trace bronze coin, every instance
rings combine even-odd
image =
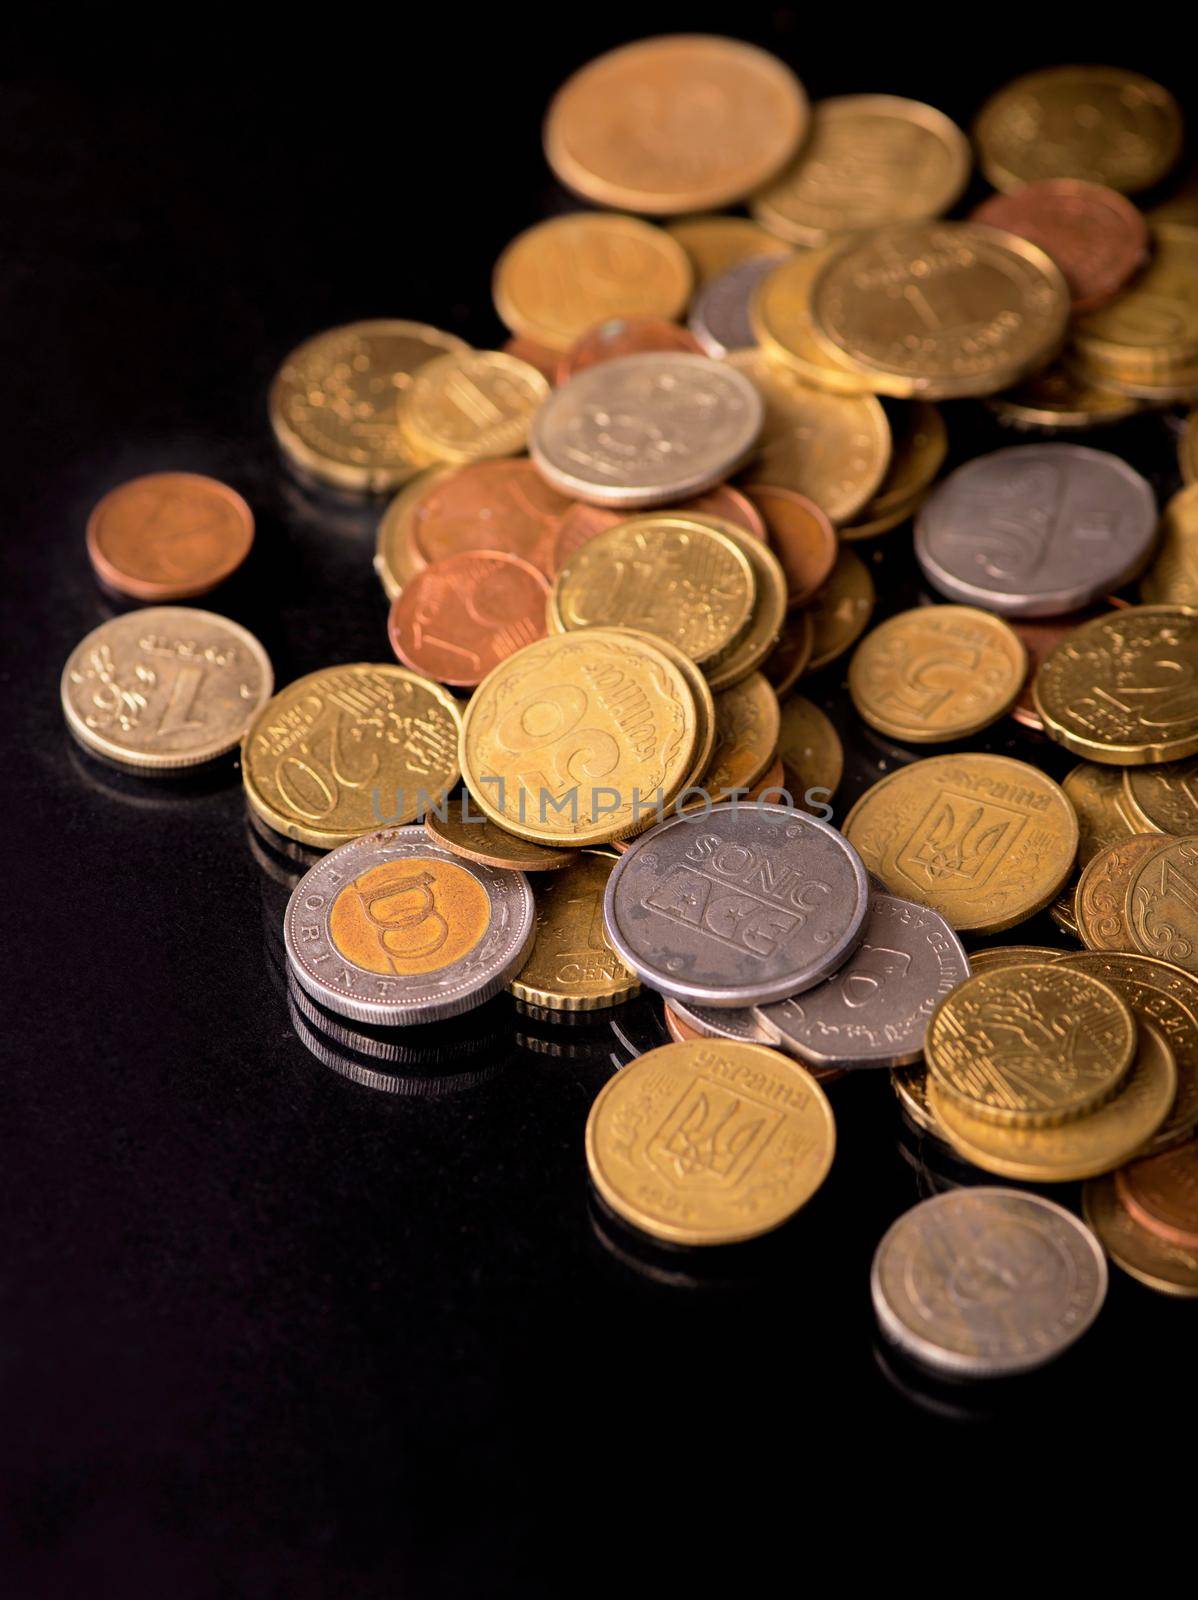
[[[683,1042],[703,1039],[705,1036],[675,1012],[667,1001],[663,1006],[665,1023],[668,1031],[675,1042]]]
[[[1147,258],[1149,250],[1149,229],[1143,214],[1122,195],[1101,185],[1077,179],[1059,178],[1030,183],[1012,192],[992,196],[976,209],[971,220],[1004,229],[1040,246],[1056,263],[1066,280],[1075,314],[1095,309],[1117,295]]]
[[[592,366],[628,355],[667,351],[703,354],[702,348],[688,330],[678,324],[659,318],[612,318],[588,330],[558,361],[555,376],[556,384],[563,384],[578,373]]]
[[[388,620],[388,634],[397,658],[411,669],[450,687],[475,687],[497,663],[546,634],[547,581],[539,569],[513,555],[500,552],[465,551],[425,567],[408,582],[392,604]]]
[[[660,514],[695,514],[720,518],[732,523],[763,543],[768,542],[765,525],[760,514],[742,492],[727,485],[719,485],[674,507],[664,509]],[[596,535],[627,519],[626,513],[603,507],[573,502],[557,528],[553,550],[553,572],[559,570],[574,553]]]
[[[412,542],[417,553],[428,564],[469,550],[498,552],[513,555],[550,575],[554,539],[562,519],[576,504],[547,485],[527,459],[481,461],[437,477],[408,513]]]
[[[231,575],[247,557],[254,538],[254,517],[243,497],[219,480],[187,472],[163,472],[132,479],[109,492],[93,509],[86,530],[88,555],[99,580],[111,589],[135,599],[152,602],[181,601],[207,593]]]
[[[765,521],[771,546],[777,555],[786,575],[789,609],[799,607],[812,598],[830,577],[838,556],[838,540],[830,520],[815,503],[797,491],[765,485],[752,484],[744,490]]]
[[[1115,1173],[1115,1186],[1120,1200],[1135,1220],[1156,1236],[1184,1250],[1198,1250],[1198,1143],[1192,1140],[1185,1145],[1127,1165]]]

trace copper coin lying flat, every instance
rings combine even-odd
[[[1118,1170],[1115,1175],[1115,1187],[1121,1201],[1136,1222],[1163,1240],[1184,1250],[1198,1250],[1198,1142],[1192,1141],[1182,1146],[1131,1164]]]
[[[388,637],[399,660],[416,671],[450,686],[475,687],[492,668],[517,650],[545,636],[548,584],[539,569],[515,556],[498,552],[466,551],[437,562],[414,575],[394,601],[388,619]]]
[[[245,561],[254,540],[254,518],[249,506],[237,492],[213,478],[188,472],[163,472],[132,479],[109,492],[93,509],[87,525],[87,550],[100,582],[121,593],[142,601],[178,601],[206,594],[228,577]]]
[[[548,573],[552,542],[560,521],[575,503],[546,484],[527,459],[480,462],[442,474],[433,480],[409,511],[411,535],[417,556],[430,563],[470,550],[496,551],[516,556]]]
[[[686,328],[662,318],[641,318],[612,318],[587,331],[559,361],[556,368],[555,381],[561,385],[586,368],[627,355],[670,351],[703,354],[700,344]]]
[[[744,491],[766,522],[772,546],[778,556],[786,576],[789,608],[801,606],[814,596],[829,578],[836,563],[839,549],[836,534],[828,517],[812,500],[794,490],[754,484]]]

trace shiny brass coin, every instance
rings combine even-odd
[[[843,774],[844,756],[842,744],[834,726],[821,709],[802,696],[792,695],[781,706],[778,746],[785,772],[787,785],[798,803],[811,794],[813,803],[829,802],[838,788]]]
[[[780,714],[777,697],[761,673],[753,673],[739,683],[715,696],[716,745],[703,779],[703,785],[712,800],[728,798],[732,792],[748,791],[773,764],[779,736]]]
[[[1198,834],[1176,838],[1156,838],[1156,847],[1137,862],[1127,882],[1125,911],[1131,947],[1139,953],[1165,960],[1193,974],[1198,974]]]
[[[692,287],[691,269],[683,249],[662,230],[632,217],[586,212],[558,217],[539,223],[518,236],[505,249],[494,268],[493,293],[498,317],[513,331],[553,350],[566,351],[591,327],[614,317],[660,317],[674,321],[685,309]]]
[[[840,527],[841,540],[852,541],[873,537],[890,530],[912,516],[936,477],[947,455],[948,437],[942,415],[936,406],[928,402],[916,401],[903,405],[895,404],[890,410],[893,439],[893,452],[889,468],[878,490],[852,524]]]
[[[1122,380],[1142,378],[1150,383],[1168,378],[1171,369],[1198,359],[1198,229],[1165,223],[1153,230],[1154,249],[1149,264],[1125,292],[1108,305],[1077,320],[1072,334],[1076,349],[1088,372],[1117,387]]]
[[[1198,1141],[1192,1140],[1178,1148],[1134,1162],[1115,1173],[1115,1186],[1121,1202],[1136,1221],[1155,1235],[1185,1250],[1198,1251]]]
[[[1048,1128],[1093,1111],[1115,1093],[1127,1073],[1135,1053],[1137,1030],[1130,1008],[1112,987],[1093,977],[1049,962],[994,968],[967,979],[940,1001],[928,1024],[924,1051],[934,1089],[974,1119],[1015,1128]]]
[[[1081,941],[1076,916],[1076,883],[1072,881],[1048,909],[1048,914],[1057,927],[1073,939]]]
[[[428,325],[396,320],[354,323],[314,336],[288,355],[273,383],[269,403],[270,421],[280,448],[294,466],[322,482],[357,492],[384,492],[396,489],[419,471],[398,425],[399,407],[417,372],[437,356],[469,349],[463,340]]]
[[[1008,388],[1052,358],[1062,341],[1069,313],[1069,293],[1060,271],[1044,252],[1016,235],[970,223],[933,223],[883,228],[846,247],[823,268],[811,292],[812,323],[817,337],[833,354],[858,369],[880,394],[931,399],[990,394]]]
[[[518,1000],[554,1011],[589,1011],[604,1008],[629,998],[639,990],[639,981],[613,952],[606,938],[603,913],[603,894],[614,863],[595,855],[582,855],[564,871],[535,883],[536,925],[531,951],[525,964],[507,984],[508,991]]]
[[[1047,735],[1077,754],[1100,764],[1134,766],[1181,759],[1198,753],[1198,612],[1170,606],[1139,606],[1107,613],[1076,629],[1050,653],[1038,671],[1033,688],[1034,705]]]
[[[930,1077],[928,1099],[948,1139],[959,1154],[978,1167],[1004,1177],[1034,1183],[1077,1181],[1112,1171],[1142,1150],[1166,1117],[1176,1089],[1176,1070],[1172,1054],[1160,1031],[1151,1022],[1140,1023],[1135,1061],[1120,1091],[1092,1112],[1054,1127],[1002,1127],[971,1114],[941,1090],[937,1079]],[[1062,972],[1059,963],[1045,970]]]
[[[373,566],[388,598],[393,601],[414,575],[428,564],[413,539],[412,510],[435,485],[449,477],[455,469],[442,467],[421,472],[390,501],[380,520]]]
[[[1192,402],[1198,398],[1198,353],[1175,362],[1167,359],[1167,364],[1154,369],[1120,369],[1113,367],[1108,371],[1098,370],[1094,375],[1113,390],[1154,407],[1162,407],[1178,402]],[[1076,364],[1084,375],[1090,371],[1079,352],[1075,352]]]
[[[811,319],[810,294],[816,278],[839,248],[827,246],[790,256],[771,271],[755,291],[750,308],[750,320],[755,337],[769,359],[791,370],[801,380],[818,388],[849,395],[869,394],[869,381],[817,339]]]
[[[1038,963],[1051,962],[1061,957],[1065,952],[1041,946],[1000,946],[969,953],[969,961],[972,974],[1000,970],[1007,967]]]
[[[1112,1177],[1104,1176],[1086,1183],[1083,1193],[1083,1208],[1085,1219],[1114,1263],[1135,1279],[1158,1292],[1182,1298],[1198,1298],[1198,1252],[1172,1245],[1140,1226],[1121,1203]]]
[[[681,671],[646,639],[596,627],[538,641],[503,661],[479,685],[465,711],[461,743],[462,775],[482,812],[518,837],[559,847],[607,843],[636,831],[651,814],[658,794],[667,806],[693,769],[698,727],[695,700]]]
[[[910,743],[946,743],[975,734],[1005,715],[1018,697],[1027,671],[1027,653],[1012,627],[997,616],[966,606],[924,606],[892,616],[870,632],[857,647],[850,665],[848,683],[854,705],[864,721],[886,735]]]
[[[429,464],[440,462],[460,463],[515,454],[526,449],[530,417],[550,392],[550,385],[533,366],[500,351],[463,351],[436,358],[419,371],[399,406],[399,423],[413,457]]]
[[[817,672],[837,659],[853,646],[867,627],[876,602],[876,592],[868,569],[852,550],[842,547],[831,577],[809,607],[815,634],[808,672]]]
[[[878,490],[890,461],[891,430],[882,407],[874,395],[847,396],[828,393],[805,383],[789,370],[772,364],[762,351],[735,351],[725,362],[749,378],[762,396],[766,414],[758,449],[742,475],[744,481],[793,489],[815,502],[835,524],[852,520]]]
[[[780,637],[763,664],[761,670],[780,699],[788,693],[800,679],[808,666],[814,645],[814,626],[808,611],[790,611],[787,616]]]
[[[409,823],[443,798],[459,779],[458,744],[462,718],[456,700],[439,685],[396,665],[357,664],[331,667],[299,678],[275,695],[248,727],[242,745],[242,774],[248,805],[277,833],[325,851],[380,827]]]
[[[1074,809],[1059,786],[1032,766],[1006,757],[972,753],[936,756],[917,761],[884,777],[857,801],[843,824],[844,834],[861,855],[864,864],[890,892],[935,908],[957,929],[997,934],[1047,906],[1062,889],[1071,871],[1078,843],[1078,825]]]
[[[892,96],[867,94],[836,97],[814,105],[810,133],[794,162],[752,199],[753,214],[767,229],[803,247],[818,247],[835,237],[898,222],[919,221],[950,210],[964,188],[973,162],[967,138],[947,116],[927,104]]]
[[[790,247],[748,218],[716,215],[701,215],[668,222],[665,230],[682,246],[690,261],[697,291],[747,260],[771,255],[784,256],[790,253]]]
[[[467,860],[493,867],[526,872],[557,872],[572,865],[577,859],[577,852],[538,845],[511,835],[490,820],[469,815],[465,800],[460,804],[448,802],[442,812],[433,810],[424,819],[424,826],[434,841]]]
[[[755,572],[740,544],[713,522],[672,514],[656,513],[624,520],[592,538],[570,555],[557,574],[550,600],[551,623],[562,633],[591,626],[628,627],[666,638],[700,666],[724,661],[748,631],[756,600]]]
[[[696,718],[695,746],[691,768],[681,788],[688,789],[698,784],[706,770],[715,747],[716,733],[715,703],[709,683],[703,673],[692,660],[670,642],[657,636],[631,629],[619,630],[634,639],[641,639],[667,658],[685,680],[694,702]],[[646,827],[657,820],[656,815],[647,815]]]
[[[1146,604],[1198,606],[1198,483],[1192,483],[1171,497],[1162,512],[1159,543],[1154,560],[1140,581],[1140,596]]]
[[[591,1178],[603,1200],[632,1226],[679,1245],[706,1246],[733,1243],[771,1231],[799,1210],[820,1187],[832,1163],[836,1127],[828,1099],[809,1073],[788,1058],[764,1046],[709,1038],[663,1046],[637,1058],[607,1082],[592,1106],[586,1129],[586,1157]]]
[[[755,588],[755,599],[747,630],[734,649],[717,663],[705,669],[712,692],[725,691],[765,665],[780,638],[787,616],[788,594],[785,574],[777,558],[767,546],[724,518],[696,516],[697,520],[715,528],[738,545],[752,569]]]
[[[1008,192],[1044,178],[1079,178],[1131,194],[1154,185],[1165,176],[1180,155],[1182,132],[1181,112],[1170,93],[1152,80],[1123,68],[1095,66],[1061,66],[1028,73],[1002,88],[983,105],[973,130],[983,172],[996,189]]]
[[[1128,812],[1143,831],[1161,834],[1174,836],[1198,835],[1198,758],[1155,766],[1123,769],[1121,784]]]
[[[1083,868],[1102,850],[1147,830],[1147,826],[1135,813],[1125,793],[1123,776],[1118,770],[1082,761],[1062,779],[1062,787],[1074,808],[1079,826],[1078,865]]]
[[[1183,480],[1188,484],[1198,483],[1198,408],[1189,414],[1184,427],[1179,445],[1179,464]]]
[[[905,1114],[918,1129],[944,1140],[945,1136],[935,1118],[928,1101],[926,1068],[920,1063],[906,1067],[891,1070],[890,1076],[891,1085]]]
[[[987,398],[987,403],[1001,421],[1018,428],[1046,431],[1091,429],[1121,421],[1143,409],[1140,401],[1117,390],[1102,386],[1087,375],[1082,368],[1060,360],[1026,378],[1018,386]]]
[[[1074,897],[1075,917],[1079,936],[1088,949],[1103,951],[1129,951],[1134,948],[1126,917],[1127,888],[1135,868],[1162,843],[1159,833],[1134,836],[1102,850],[1086,865],[1079,878]]]

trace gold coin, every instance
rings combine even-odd
[[[273,697],[248,728],[242,744],[242,770],[247,802],[276,833],[327,850],[374,829],[408,823],[441,799],[458,781],[458,742],[462,718],[456,700],[440,686],[396,665],[353,664],[328,668],[297,679]]]
[[[1003,1177],[1034,1183],[1075,1181],[1110,1172],[1142,1151],[1166,1117],[1176,1089],[1176,1071],[1172,1053],[1157,1027],[1145,1021],[1139,1027],[1135,1061],[1120,1090],[1096,1110],[1056,1127],[1012,1127],[995,1125],[964,1110],[931,1079],[927,1090],[930,1105],[954,1149],[977,1167]],[[1061,972],[1061,963],[1045,970]]]
[[[926,1068],[921,1063],[910,1066],[891,1070],[890,1075],[891,1085],[905,1114],[917,1128],[943,1140],[945,1136],[937,1123],[928,1101]]]
[[[466,351],[442,356],[426,364],[416,376],[400,407],[400,425],[413,456],[424,461],[460,463],[514,454],[526,448],[529,424],[533,413],[551,391],[548,382],[533,366],[510,355],[495,351]]]
[[[682,786],[688,789],[698,784],[710,761],[715,746],[716,732],[715,706],[711,687],[703,673],[690,658],[665,639],[633,629],[626,628],[619,631],[634,639],[641,639],[666,657],[683,677],[693,698],[696,715],[696,737],[692,765]],[[657,819],[651,816],[645,825],[651,825]]]
[[[831,1165],[835,1147],[835,1122],[827,1098],[813,1078],[797,1064],[768,1047],[709,1038],[659,1047],[637,1058],[608,1081],[594,1102],[587,1122],[585,1143],[589,1174],[603,1200],[631,1225],[675,1244],[702,1246],[735,1243],[773,1230],[798,1211],[820,1187]]]
[[[715,696],[716,745],[703,780],[704,786],[713,800],[724,798],[731,792],[749,791],[772,765],[779,738],[780,712],[776,695],[761,673],[753,673],[736,685]]]
[[[808,671],[817,672],[841,656],[857,642],[868,624],[876,602],[876,592],[868,569],[852,550],[842,547],[831,577],[809,606],[815,635]]]
[[[1081,367],[1060,361],[1030,375],[1015,387],[989,397],[986,402],[1002,422],[1021,428],[1032,428],[1044,431],[1087,429],[1121,421],[1142,409],[1141,401],[1113,389],[1101,386]]]
[[[999,970],[1009,967],[1037,963],[1052,962],[1062,957],[1064,952],[1041,946],[999,946],[969,953],[970,974]]]
[[[60,683],[61,706],[71,734],[92,754],[145,776],[174,775],[217,758],[236,748],[248,724],[270,697],[273,684],[272,666],[260,642],[246,629],[220,615],[195,608],[173,605],[135,609],[111,618],[90,632],[74,649],[63,668]]]
[[[862,720],[888,736],[912,743],[949,742],[975,734],[1005,715],[1017,699],[1027,673],[1027,652],[1011,625],[996,616],[967,606],[924,606],[892,616],[870,632],[858,646],[850,664],[848,683],[852,700]]]
[[[1075,753],[1100,764],[1132,766],[1175,760],[1198,754],[1198,612],[1170,606],[1138,606],[1105,613],[1072,631],[1042,662],[1033,685],[1033,702],[1047,735]]]
[[[412,513],[431,489],[448,478],[456,470],[447,466],[423,471],[400,491],[388,504],[380,520],[373,563],[375,571],[389,600],[394,600],[408,582],[428,564],[414,543]]]
[[[1132,1218],[1118,1198],[1113,1177],[1103,1176],[1086,1183],[1083,1193],[1083,1208],[1085,1219],[1112,1261],[1129,1275],[1156,1291],[1181,1298],[1198,1298],[1198,1253],[1168,1242],[1151,1233]]]
[[[1082,761],[1062,779],[1062,787],[1074,808],[1079,824],[1078,866],[1083,868],[1102,850],[1146,830],[1145,824],[1137,817],[1125,794],[1123,776],[1118,770]]]
[[[667,806],[691,772],[698,735],[695,701],[680,669],[644,638],[598,628],[538,640],[498,664],[476,689],[464,714],[461,747],[462,776],[481,810],[506,830],[538,843],[577,846],[609,842],[634,832],[651,813],[659,793]]]
[[[1121,784],[1129,813],[1141,830],[1175,836],[1198,834],[1198,758],[1155,766],[1123,769]]]
[[[863,375],[831,351],[816,336],[811,318],[810,295],[816,278],[838,249],[834,245],[793,255],[771,271],[754,292],[750,306],[750,320],[754,335],[767,356],[813,386],[841,394],[861,395],[870,393],[870,384]]]
[[[822,797],[821,803],[831,800],[839,786],[843,773],[844,757],[842,744],[834,726],[820,708],[801,696],[790,696],[781,707],[778,746],[788,785],[796,796],[814,794]]]
[[[273,382],[269,404],[270,420],[279,446],[294,466],[322,482],[353,491],[383,492],[396,489],[419,471],[398,425],[399,407],[417,372],[437,356],[469,350],[464,340],[426,325],[396,319],[353,323],[312,337],[289,355]]]
[[[863,94],[832,98],[814,105],[810,134],[795,160],[775,181],[756,194],[752,204],[753,215],[771,231],[797,244],[815,248],[835,237],[898,222],[910,222],[938,216],[952,207],[965,187],[973,161],[967,137],[947,116],[927,104],[888,95]]]
[[[810,616],[805,610],[787,612],[781,635],[762,666],[762,671],[780,699],[794,687],[808,667],[814,645],[814,626]]]
[[[673,321],[684,311],[693,285],[690,264],[681,246],[660,229],[632,217],[579,212],[541,222],[516,237],[501,254],[494,271],[493,295],[499,317],[510,330],[553,350],[566,351],[594,325],[616,317],[658,317]]]
[[[1049,906],[1048,913],[1053,922],[1064,932],[1080,942],[1080,936],[1076,916],[1076,881],[1069,884],[1059,897]]]
[[[1127,884],[1125,912],[1131,947],[1141,954],[1164,960],[1193,974],[1198,974],[1198,835],[1156,840],[1156,847],[1137,863]]]
[[[1159,183],[1181,154],[1182,118],[1175,100],[1162,86],[1141,75],[1118,67],[1060,66],[1026,74],[1002,88],[983,105],[973,129],[983,172],[994,187],[1007,193],[1044,178],[1079,178],[1126,193],[1134,193]]]
[[[1146,604],[1198,606],[1198,483],[1192,483],[1171,497],[1162,511],[1159,542],[1154,560],[1140,581],[1140,596]]]
[[[1125,292],[1105,306],[1078,319],[1073,331],[1076,348],[1088,372],[1116,385],[1126,379],[1160,380],[1169,376],[1170,369],[1198,358],[1198,228],[1164,223],[1153,230],[1153,254],[1148,265]]]
[[[873,537],[890,530],[912,516],[936,477],[947,455],[948,437],[942,415],[936,406],[928,402],[915,401],[905,404],[894,403],[890,412],[893,437],[893,452],[890,465],[880,487],[852,524],[840,527],[841,540],[852,541]]]
[[[577,858],[577,852],[538,845],[515,837],[488,819],[465,815],[466,804],[449,803],[425,816],[423,825],[434,841],[467,860],[494,867],[527,872],[555,872],[572,865]]]
[[[736,544],[748,561],[754,577],[755,595],[752,613],[745,633],[732,651],[717,663],[706,668],[707,679],[713,692],[726,690],[764,666],[779,641],[787,618],[788,592],[785,574],[778,559],[767,545],[726,519],[696,515],[693,519],[716,529]]]
[[[1198,483],[1198,409],[1190,412],[1186,420],[1179,444],[1179,464],[1183,480],[1188,484]]]
[[[833,354],[857,368],[877,391],[899,397],[945,398],[989,394],[1005,389],[1050,360],[1062,342],[1069,313],[1069,292],[1059,269],[1038,246],[1001,230],[971,223],[931,223],[884,228],[843,249],[823,270],[812,289],[811,307],[814,332]]]
[[[1114,1094],[1127,1073],[1135,1053],[1137,1029],[1129,1006],[1112,987],[1091,976],[1047,962],[992,968],[968,978],[939,1002],[928,1023],[924,1052],[934,1089],[972,1118],[1006,1127],[1047,1128],[1091,1112]]]
[[[674,220],[666,224],[666,231],[682,246],[691,263],[696,292],[734,267],[748,260],[770,255],[789,256],[789,246],[748,218],[716,215],[701,215]]]
[[[810,111],[805,93],[792,72],[773,55],[741,41],[714,36],[682,34],[644,39],[599,56],[575,73],[553,98],[544,125],[544,148],[551,169],[567,187],[601,205],[657,215],[720,208],[737,202],[774,176],[793,155],[807,131]]]
[[[628,627],[667,639],[699,665],[715,664],[727,657],[747,632],[757,596],[753,567],[738,542],[712,523],[675,514],[655,513],[624,520],[590,539],[569,557],[556,576],[550,601],[552,625],[564,633],[591,626]]]
[[[1079,936],[1088,950],[1119,952],[1132,950],[1133,944],[1126,918],[1127,888],[1134,870],[1162,842],[1159,834],[1141,834],[1103,849],[1084,868],[1079,878],[1074,897],[1075,919]]]
[[[874,395],[845,396],[825,392],[805,383],[787,369],[773,365],[761,350],[733,351],[726,362],[752,380],[765,404],[765,421],[756,454],[740,476],[746,482],[793,489],[815,502],[834,523],[851,521],[878,489],[889,463],[891,451],[890,423]]]
[[[1156,368],[1132,371],[1130,367],[1123,369],[1095,370],[1092,375],[1118,393],[1141,401],[1150,406],[1159,407],[1178,402],[1191,402],[1198,397],[1198,353]],[[1079,353],[1077,362],[1084,373],[1091,371]]]
[[[1060,787],[1034,767],[1008,757],[973,753],[928,757],[883,777],[857,801],[843,824],[843,832],[888,891],[936,909],[957,929],[993,934],[1014,926],[1050,904],[1069,878],[1077,848],[1078,826],[1073,808]]]
[[[613,1005],[634,995],[640,987],[637,979],[613,952],[606,938],[603,907],[604,893],[614,862],[596,855],[582,855],[563,871],[535,884],[536,919],[534,941],[527,961],[506,986],[515,999],[554,1011],[590,1011]]]

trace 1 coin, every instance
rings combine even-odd
[[[786,579],[789,609],[806,604],[828,580],[836,564],[838,549],[836,533],[824,512],[810,499],[792,490],[761,484],[749,484],[744,491],[765,520],[772,548],[779,557]]]
[[[415,574],[394,600],[388,618],[388,637],[399,660],[415,671],[444,684],[457,687],[475,687],[492,668],[516,650],[546,635],[545,608],[549,587],[543,573],[514,555],[473,550],[441,560]]]
[[[1186,1251],[1198,1252],[1198,1142],[1192,1141],[1178,1148],[1134,1162],[1118,1170],[1115,1175],[1115,1187],[1120,1200],[1137,1223],[1158,1237]]]
[[[89,557],[99,580],[111,589],[141,601],[182,601],[210,592],[235,572],[247,557],[254,539],[254,515],[238,492],[212,478],[189,472],[162,472],[133,479],[108,492],[94,508],[88,520],[86,538]]]
[[[549,384],[535,368],[511,355],[497,351],[463,351],[436,358],[421,368],[404,397],[399,414],[400,426],[413,455],[427,464],[434,462],[465,463],[485,458],[513,455],[525,448],[530,418],[551,390]]]
[[[773,764],[779,736],[780,714],[777,697],[761,673],[754,673],[714,697],[716,739],[714,750],[701,781],[711,799],[720,800],[732,794],[746,795]]]
[[[592,1011],[619,1003],[638,992],[637,980],[612,951],[604,931],[603,896],[613,863],[597,855],[582,855],[564,870],[537,882],[535,890],[535,931],[532,946],[524,964],[507,983],[508,991],[518,1000],[554,1011]]]
[[[792,696],[782,704],[778,745],[789,785],[804,796],[816,793],[829,801],[839,787],[844,767],[843,747],[836,729],[823,711],[811,701],[801,696]]]
[[[1083,1193],[1083,1208],[1086,1219],[1113,1262],[1132,1277],[1158,1292],[1181,1298],[1198,1298],[1198,1250],[1185,1250],[1164,1240],[1139,1225],[1120,1202],[1114,1177],[1104,1176],[1086,1183]]]
[[[1161,765],[1123,769],[1121,779],[1123,797],[1130,816],[1143,830],[1172,836],[1198,835],[1198,758]]]
[[[577,858],[579,852],[538,845],[509,834],[489,819],[470,815],[468,801],[463,797],[461,805],[450,803],[429,812],[424,819],[424,825],[433,841],[467,860],[491,867],[528,873],[555,872],[571,865]]]
[[[1074,808],[1079,824],[1078,866],[1084,868],[1101,851],[1108,847],[1126,842],[1132,836],[1150,830],[1151,825],[1140,819],[1128,799],[1122,774],[1118,770],[1082,761],[1062,779],[1062,787]]]
[[[1160,834],[1137,835],[1101,850],[1085,866],[1078,880],[1074,898],[1075,916],[1078,934],[1087,949],[1118,952],[1131,950],[1134,944],[1127,923],[1126,907],[1128,886],[1134,873],[1142,861],[1161,845]]]

